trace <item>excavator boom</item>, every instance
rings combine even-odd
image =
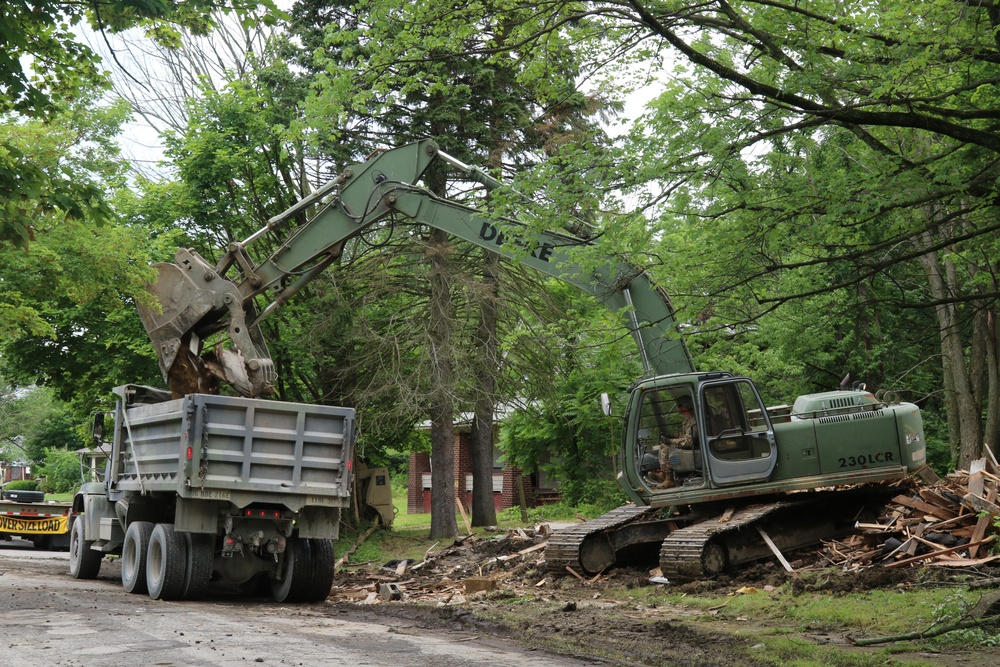
[[[565,233],[528,231],[517,222],[493,219],[476,209],[437,197],[417,184],[428,167],[438,160],[492,190],[502,184],[440,151],[433,141],[424,140],[374,154],[368,160],[345,169],[333,182],[274,218],[245,241],[231,243],[222,259],[214,266],[190,248],[178,251],[174,262],[157,264],[158,281],[149,287],[160,308],[140,307],[140,317],[153,342],[164,378],[175,395],[214,391],[220,381],[229,384],[245,397],[269,394],[277,376],[258,325],[260,319],[284,303],[340,257],[345,242],[391,216],[402,217],[433,227],[572,283],[619,312],[637,342],[646,372],[661,374],[694,370],[686,345],[676,335],[673,308],[667,295],[642,272],[619,258],[605,258],[596,270],[585,268],[573,252],[591,242]],[[267,233],[280,231],[288,222],[319,206],[316,214],[291,230],[275,252],[258,264],[252,261],[246,248]],[[230,345],[203,351],[203,340],[224,330]],[[258,313],[254,300],[261,295],[270,295],[271,302]]]

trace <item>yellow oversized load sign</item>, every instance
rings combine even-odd
[[[43,518],[25,518],[0,515],[0,533],[27,534],[62,534],[68,531],[68,516],[51,517]]]

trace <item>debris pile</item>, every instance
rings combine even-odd
[[[821,557],[828,564],[850,571],[876,565],[889,568],[928,565],[955,567],[970,567],[1000,560],[1000,555],[990,555],[990,546],[997,538],[997,523],[1000,512],[997,502],[1000,476],[996,462],[980,458],[972,464],[969,471],[958,471],[941,480],[926,466],[920,473],[925,485],[917,488],[911,493],[898,495],[888,504],[876,523],[857,523],[859,532],[840,541],[825,541]]]
[[[366,604],[394,601],[432,602],[441,605],[461,604],[477,594],[486,594],[496,591],[545,587],[548,581],[542,571],[541,558],[550,530],[547,524],[533,529],[515,529],[491,538],[480,538],[470,535],[458,539],[452,545],[433,553],[433,546],[419,562],[408,560],[392,561],[377,568],[366,567],[354,574],[347,563],[338,573],[337,582],[331,593],[331,599]]]
[[[790,565],[772,543],[772,552],[788,571],[833,567],[849,573],[871,568],[901,568],[915,566],[975,567],[1000,560],[1000,554],[989,553],[1000,537],[1000,468],[994,460],[979,459],[968,470],[952,473],[942,480],[927,466],[917,473],[923,483],[896,486],[890,493],[897,494],[877,515],[873,512],[856,525],[856,532],[844,539],[825,541],[820,549],[799,550],[800,560]],[[337,572],[331,600],[371,605],[386,602],[417,602],[446,606],[462,604],[486,596],[516,597],[608,581],[669,583],[658,570],[635,572],[617,569],[588,579],[567,566],[565,577],[546,572],[543,553],[553,526],[543,523],[532,529],[493,530],[495,536],[466,535],[441,548],[436,543],[419,558],[381,563],[349,563],[349,556],[375,531],[373,526],[337,563]]]

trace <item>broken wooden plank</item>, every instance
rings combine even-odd
[[[996,515],[993,513],[987,513],[979,518],[970,537],[970,543],[981,542],[985,534],[987,529],[991,526]],[[980,544],[977,544],[970,548],[970,558],[977,558]]]
[[[479,592],[491,592],[497,589],[497,580],[489,578],[471,577],[466,579],[464,583],[466,595]]]
[[[924,501],[941,508],[951,511],[957,512],[959,509],[959,502],[945,496],[933,489],[920,489],[919,494]]]
[[[957,546],[942,550],[920,555],[890,563],[883,565],[887,568],[893,568],[912,563],[931,559],[937,556],[948,554],[973,546],[973,543]],[[993,541],[996,536],[991,536],[976,544],[985,544]]]
[[[530,553],[544,549],[547,545],[547,543],[543,542],[530,547],[526,548],[515,553],[515,555],[519,556],[523,556]]]
[[[465,525],[467,534],[470,535],[472,534],[472,530],[471,525],[466,512],[460,498],[456,495],[455,499],[455,503],[460,512],[462,518]]]
[[[962,497],[963,502],[973,509],[977,511],[1000,514],[1000,507],[993,503],[981,497],[969,493]]]
[[[985,535],[986,531],[991,527],[997,514],[992,512],[988,512],[979,517],[975,525],[974,530],[970,538],[970,542],[981,541]],[[986,494],[985,501],[992,502],[996,501],[997,490],[991,487]],[[979,550],[979,544],[970,549],[970,558],[977,558]]]
[[[920,500],[914,499],[904,495],[893,498],[892,502],[921,512],[942,519],[950,519],[957,516],[956,512],[942,508]]]
[[[884,533],[895,532],[891,525],[885,525],[869,523],[856,522],[854,528],[870,532]]]
[[[757,530],[758,532],[769,548],[782,565],[786,571],[791,572],[794,570],[769,536],[767,534],[762,527],[757,526]]]
[[[935,566],[956,567],[973,567],[993,562],[1000,560],[1000,555],[992,555],[974,559],[968,558],[939,558],[933,563]]]
[[[924,463],[914,474],[917,476],[928,485],[933,485],[940,484],[942,480],[930,466]]]

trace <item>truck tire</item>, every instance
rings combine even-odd
[[[176,533],[172,524],[159,523],[155,526],[150,537],[146,561],[146,576],[149,595],[152,599],[179,600],[184,592],[187,561],[187,548],[184,535]]]
[[[214,536],[206,534],[186,533],[185,538],[187,550],[187,555],[182,599],[200,599],[204,593],[210,581],[213,569],[214,553]]]
[[[311,565],[312,580],[305,601],[312,602],[323,601],[329,596],[334,580],[335,552],[332,541],[320,539],[310,539]]]
[[[309,594],[309,587],[312,583],[311,552],[308,541],[298,538],[293,538],[288,540],[284,556],[283,577],[281,581],[271,578],[270,583],[272,597],[278,602],[287,602],[292,603],[305,601]]]
[[[94,542],[85,540],[85,519],[82,515],[74,519],[70,532],[70,544],[69,551],[70,573],[74,579],[94,579],[98,576],[102,563],[103,557],[101,553],[90,549]]]
[[[146,558],[153,526],[152,522],[136,521],[129,525],[126,531],[122,548],[121,563],[121,572],[122,584],[125,590],[130,593],[141,594],[147,592],[146,567]]]

